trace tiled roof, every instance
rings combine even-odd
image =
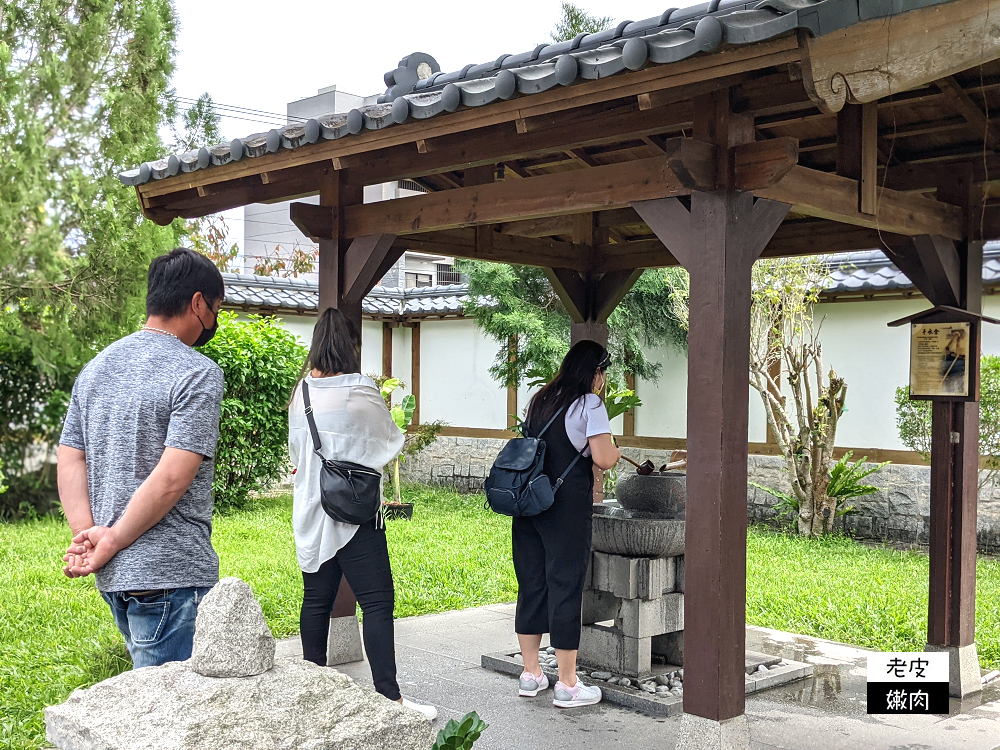
[[[828,256],[827,260],[831,269],[830,279],[824,291],[825,296],[913,290],[914,285],[883,253],[877,250],[861,252],[845,253]],[[984,250],[983,277],[984,284],[997,284],[1000,280],[1000,243],[989,243]]]
[[[711,0],[711,2],[680,9],[671,8],[658,16],[637,22],[623,21],[613,29],[593,34],[580,34],[571,41],[540,45],[529,52],[501,56],[495,60],[443,74],[431,56],[418,52],[403,58],[396,69],[385,74],[387,89],[377,103],[342,113],[333,113],[214,146],[166,157],[119,174],[123,184],[134,185],[262,155],[284,149],[292,149],[324,139],[332,140],[413,120],[421,120],[464,107],[477,107],[583,81],[607,77],[646,66],[675,63],[701,52],[712,52],[723,44],[736,45],[760,42],[803,29],[817,38],[862,21],[886,17],[950,0]]]
[[[225,305],[231,307],[248,307],[310,315],[318,311],[318,283],[295,278],[282,278],[230,273],[224,273],[225,293]],[[365,315],[392,316],[461,315],[464,310],[463,303],[469,289],[465,283],[406,289],[375,288],[363,299],[362,308]]]

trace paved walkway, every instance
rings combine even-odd
[[[481,654],[517,647],[513,629],[513,605],[498,605],[395,621],[399,683],[405,696],[439,706],[438,726],[475,709],[490,726],[476,745],[476,750],[593,750],[613,748],[673,750],[680,719],[657,720],[613,705],[603,705],[562,711],[551,707],[551,698],[519,699],[514,679],[480,667]],[[747,707],[753,750],[842,750],[995,750],[1000,747],[1000,686],[991,686],[982,696],[964,704],[953,700],[950,716],[867,716],[865,651],[848,646],[759,628],[748,628],[748,648],[810,662],[816,667],[814,677],[747,697]],[[363,684],[372,685],[367,663],[348,664],[339,668]],[[279,642],[279,654],[301,655],[297,637]]]

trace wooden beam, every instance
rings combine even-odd
[[[589,304],[588,297],[588,286],[585,276],[574,270],[565,268],[546,268],[545,273],[555,292],[562,302],[573,323],[583,323],[587,320]]]
[[[798,162],[799,146],[797,138],[780,137],[772,139],[742,144],[732,149],[733,168],[734,172],[733,183],[735,188],[741,190],[752,190],[761,189],[778,183]]]
[[[289,208],[290,219],[300,232],[315,242],[334,239],[336,235],[335,230],[337,219],[337,207],[295,202],[291,204]]]
[[[623,422],[622,435],[628,437],[635,436],[635,429],[636,409],[633,408],[626,411],[623,415]],[[634,373],[626,372],[625,377],[626,388],[638,394],[635,377]]]
[[[873,228],[881,231],[906,235],[935,234],[954,239],[962,238],[962,224],[961,211],[953,206],[918,196],[885,189],[879,191],[877,215],[862,214],[858,209],[859,181],[795,165],[778,184],[755,192],[760,197],[791,204],[793,213],[834,220],[842,223]]]
[[[560,267],[583,271],[590,270],[592,263],[592,254],[589,247],[545,238],[534,238],[513,236],[493,231],[489,243],[477,243],[475,237],[469,239],[438,233],[401,236],[396,241],[395,246],[401,249],[464,258],[541,267]]]
[[[696,189],[713,189],[715,185],[715,150],[711,145],[684,138],[668,140],[668,153],[662,157],[603,166],[577,172],[549,174],[515,182],[502,182],[351,207],[347,212],[346,223],[348,233],[355,236],[384,232],[407,234],[425,231],[591,211],[628,205],[630,201],[689,194]]]
[[[987,148],[994,150],[1000,145],[1000,128],[989,120],[984,113],[952,75],[934,82],[951,101],[980,141],[984,142]]]
[[[994,33],[995,21],[989,15],[996,10],[991,0],[955,0],[949,3],[923,7],[892,16],[891,23],[882,17],[861,21],[832,34],[805,39],[802,62],[804,85],[811,98],[824,112],[837,113],[849,101],[857,104],[871,102],[904,92],[992,61],[1000,57],[1000,36]]]

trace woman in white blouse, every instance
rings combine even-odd
[[[402,699],[396,677],[393,616],[394,588],[384,525],[379,517],[361,526],[334,521],[322,508],[320,500],[320,459],[314,452],[300,385],[296,387],[289,405],[289,452],[296,471],[294,478],[293,524],[298,562],[303,575],[304,593],[300,623],[304,659],[325,667],[330,614],[342,577],[346,577],[363,611],[363,638],[375,688],[382,695],[434,718],[437,709]],[[373,379],[359,374],[359,334],[338,309],[325,309],[315,327],[305,377],[325,458],[356,463],[379,471],[399,454],[405,439],[393,420]]]

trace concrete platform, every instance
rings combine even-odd
[[[476,745],[477,750],[601,750],[605,748],[674,750],[680,727],[680,717],[655,718],[608,703],[580,709],[564,710],[552,708],[550,692],[533,699],[518,699],[516,679],[480,667],[481,654],[518,649],[513,629],[514,605],[497,605],[396,621],[396,647],[400,686],[406,696],[438,706],[440,714],[437,725],[475,709],[490,725]],[[949,716],[866,716],[866,651],[845,645],[759,628],[747,627],[748,649],[808,664],[814,668],[813,675],[785,686],[764,688],[747,696],[746,708],[753,750],[995,750],[1000,747],[1000,702],[1000,683],[992,683],[979,697],[962,702],[953,699]],[[337,667],[363,684],[372,684],[367,663],[361,662]],[[302,655],[297,637],[279,642],[279,653]]]

